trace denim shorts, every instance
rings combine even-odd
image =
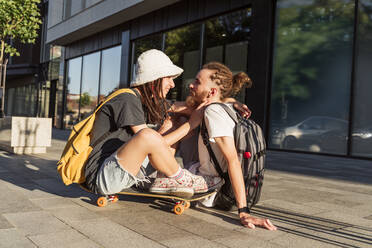
[[[98,190],[100,194],[105,195],[115,194],[123,190],[131,187],[139,182],[145,179],[140,179],[133,175],[127,171],[119,164],[117,156],[115,151],[110,157],[106,158],[98,172],[96,182]]]

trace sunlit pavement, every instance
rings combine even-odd
[[[120,197],[119,202],[100,209],[95,203],[97,196],[85,192],[75,185],[64,187],[56,170],[56,162],[62,150],[67,133],[54,134],[53,145],[46,154],[31,156],[19,156],[0,151],[0,247],[193,247],[372,247],[372,161],[339,158],[324,156],[277,152],[269,152],[262,196],[260,202],[253,210],[253,215],[268,218],[280,229],[274,233],[260,228],[250,230],[240,226],[236,212],[231,213],[198,207],[187,210],[183,215],[178,216],[171,212],[172,205],[164,201],[133,197]]]

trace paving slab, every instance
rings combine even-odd
[[[102,216],[97,214],[82,207],[77,205],[73,206],[67,206],[63,208],[49,208],[48,211],[50,213],[57,218],[67,224],[71,224],[73,222],[87,220],[96,219],[100,219],[104,218]]]
[[[308,227],[317,228],[324,228],[328,230],[332,229],[348,227],[353,225],[347,223],[335,221],[332,219],[322,218],[318,216],[322,214],[327,211],[325,211],[315,214],[316,213],[310,214],[296,212],[289,210],[276,207],[274,208],[270,207],[260,206],[261,207],[256,207],[252,213],[253,215],[260,216],[265,218],[269,218],[274,223],[278,226],[279,230],[287,231],[290,230],[296,230],[300,228]]]
[[[34,211],[30,212],[22,212],[6,214],[3,215],[11,224],[19,230],[26,235],[33,235],[51,233],[62,230],[66,230],[70,229],[70,227],[56,218],[52,215],[44,211]]]
[[[129,247],[166,247],[157,242],[145,237],[144,235],[135,232],[129,229],[111,221],[107,219],[96,219],[87,221],[75,222],[72,224],[73,228],[77,230],[85,236],[96,243],[106,248]]]
[[[11,224],[9,222],[1,213],[0,218],[0,229],[7,229],[15,227]]]
[[[66,208],[77,207],[78,205],[72,201],[63,197],[57,196],[56,196],[49,198],[45,198],[31,199],[30,201],[34,203],[35,205],[40,207],[41,209],[48,210],[55,209]]]
[[[11,190],[3,185],[3,187],[0,186],[0,197],[1,201],[0,202],[0,213],[4,214],[5,213],[12,213],[23,212],[40,210],[40,208],[24,197],[21,193]]]
[[[65,247],[74,248],[98,248],[102,246],[94,242],[77,231],[75,230],[65,230],[55,233],[44,234],[36,235],[32,235],[27,237],[34,242],[39,248],[67,248]]]
[[[372,237],[372,172],[372,162],[357,160],[304,154],[268,152],[267,167],[262,195],[259,204],[252,209],[252,215],[270,219],[279,229],[276,233],[259,228],[251,230],[240,225],[236,211],[228,212],[198,206],[185,212],[179,217],[172,212],[172,205],[165,201],[141,197],[119,196],[119,202],[100,209],[96,204],[97,196],[82,190],[76,185],[64,186],[56,170],[56,164],[64,145],[63,141],[53,142],[53,146],[49,153],[32,156],[21,156],[0,152],[0,247],[192,247],[369,247]],[[351,168],[358,168],[355,172]]]
[[[56,196],[55,194],[47,192],[48,191],[35,183],[21,184],[14,184],[7,182],[3,182],[8,189],[21,193],[25,198],[30,200],[37,199],[44,199],[55,198]]]
[[[311,247],[307,245],[315,245],[312,247],[372,247],[372,242],[371,238],[365,235],[361,234],[357,235],[343,229],[330,229],[330,230],[319,228],[300,228],[302,229],[290,230],[287,234],[277,238],[270,241],[276,243],[282,243],[287,244],[292,247]],[[305,237],[307,240],[304,245],[300,243]]]
[[[354,247],[352,246],[344,246],[344,244],[340,242],[336,241],[329,237],[326,238],[318,237],[318,235],[309,233],[307,230],[300,230],[291,230],[287,233],[282,236],[269,241],[273,244],[284,247],[292,247],[315,248],[313,247],[321,248],[325,248],[346,247]]]
[[[324,209],[320,208],[318,208],[309,204],[309,206],[306,205],[306,203],[300,203],[302,204],[295,203],[288,201],[276,199],[271,199],[259,201],[261,202],[257,205],[257,210],[261,208],[259,207],[264,207],[278,210],[282,210],[291,211],[295,213],[302,213],[310,215],[313,214],[319,213],[324,211]],[[256,208],[253,208],[253,211],[256,210]]]
[[[195,236],[189,236],[181,238],[176,238],[163,241],[161,243],[168,247],[179,248],[189,248],[202,247],[219,248],[230,247],[221,243],[203,238],[202,237],[193,235]]]
[[[325,210],[322,212],[331,210],[339,212],[341,214],[345,214],[363,218],[367,216],[372,213],[371,212],[372,210],[370,205],[364,205],[358,204],[359,205],[354,205],[351,207],[347,205],[349,204],[345,202],[340,200],[341,201],[336,201],[335,204],[332,204],[324,202],[313,202],[305,203],[303,204],[307,206]]]
[[[3,248],[21,248],[19,247],[26,248],[35,248],[37,247],[30,239],[26,238],[24,234],[20,232],[16,229],[0,229],[0,247]]]
[[[283,246],[276,243],[271,243],[270,241],[259,239],[261,238],[255,237],[255,234],[256,230],[252,230],[252,234],[244,236],[240,235],[230,235],[226,237],[214,240],[216,242],[227,247],[235,248],[250,247],[271,248],[283,248],[287,246]]]
[[[341,213],[337,211],[331,210],[330,211],[324,212],[316,215],[316,217],[324,218],[332,220],[336,222],[341,222],[349,224],[351,226],[358,226],[370,229],[371,227],[372,229],[372,220],[369,220],[365,218],[359,217],[357,217],[349,213],[350,214]]]

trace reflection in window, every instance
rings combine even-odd
[[[67,66],[67,76],[66,99],[66,103],[65,122],[65,126],[68,128],[75,124],[78,120],[79,114],[80,89],[81,74],[82,56],[78,58],[69,60]]]
[[[347,125],[349,106],[353,32],[354,14],[354,1],[314,1],[299,2],[287,0],[278,0],[277,5],[277,11],[275,49],[271,102],[271,121],[269,142],[271,147],[337,154],[346,154],[347,148]],[[311,128],[303,129],[299,128],[301,124],[315,116],[321,116],[321,130]]]
[[[4,98],[6,104],[5,107],[6,112],[5,112],[7,116],[24,116],[31,117],[36,116],[36,106],[37,92],[37,88],[33,85],[29,84],[29,85],[12,88],[7,89],[5,100]]]
[[[97,100],[99,84],[99,80],[100,58],[100,52],[95,52],[97,53],[90,54],[83,57],[82,83],[81,86],[80,109],[80,120],[85,118],[94,110],[97,105]]]
[[[189,84],[193,81],[199,69],[200,53],[200,24],[193,24],[195,25],[190,25],[174,30],[170,31],[166,33],[165,50],[164,52],[169,56],[173,63],[180,67],[184,69],[183,74],[175,80],[175,88],[172,89],[168,96],[171,100],[184,100],[188,94],[188,88]]]
[[[228,66],[234,74],[241,71],[247,71],[248,47],[250,37],[251,17],[251,9],[246,9],[244,10],[238,11],[209,20],[205,22],[205,57],[204,62],[207,63],[213,61],[221,62]],[[245,91],[243,88],[236,98],[243,103],[245,100]]]
[[[356,68],[354,104],[354,119],[352,134],[352,154],[358,156],[372,157],[372,115],[371,117],[372,101],[371,95],[372,89],[372,73],[371,69],[372,61],[372,35],[371,37],[372,29],[372,0],[360,0],[358,8],[359,12],[359,16],[357,41]]]
[[[118,88],[120,79],[120,73],[121,51],[121,46],[118,46],[102,51],[101,77],[100,81],[99,102],[101,102],[105,96],[112,92],[116,88]]]
[[[155,49],[162,50],[162,35],[160,34],[156,34],[158,35],[154,35],[137,40],[133,43],[133,47],[132,62],[132,69],[131,78],[132,80],[135,72],[135,64],[139,55],[145,51],[152,49]]]

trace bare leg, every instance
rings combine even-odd
[[[162,136],[167,135],[167,134],[172,132],[183,124],[189,120],[184,116],[180,115],[173,115],[173,116],[167,119],[163,122],[163,124],[158,131]],[[173,155],[175,155],[176,151],[179,147],[180,141],[185,140],[194,135],[196,131],[192,130],[184,137],[179,141],[171,146],[170,148]]]
[[[167,176],[173,175],[178,172],[179,166],[167,144],[164,139],[160,134],[153,130],[148,128],[144,128],[139,132],[128,142],[119,149],[117,155],[120,160],[119,162],[122,167],[126,170],[133,175],[137,174],[144,159],[148,156],[153,167]]]

